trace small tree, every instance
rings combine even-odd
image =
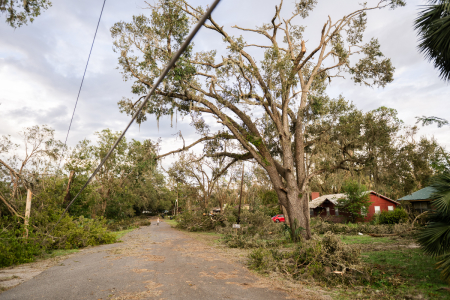
[[[363,217],[367,215],[368,209],[371,204],[370,200],[369,195],[365,186],[358,183],[358,182],[352,180],[345,183],[342,188],[347,198],[342,198],[338,200],[337,207],[343,211],[347,212],[350,216],[351,221],[354,222],[358,219]]]

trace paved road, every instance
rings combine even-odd
[[[63,261],[58,265],[46,270],[34,278],[0,295],[0,300],[17,299],[118,299],[184,299],[188,300],[215,299],[287,299],[288,295],[282,291],[271,288],[241,265],[233,262],[218,254],[217,250],[191,238],[181,232],[175,230],[163,221],[159,226],[153,225],[138,229],[126,235],[121,243],[87,249]]]

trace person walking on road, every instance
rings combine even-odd
[[[160,221],[159,220],[159,216],[157,219],[157,226],[159,226]]]

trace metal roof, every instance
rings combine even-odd
[[[346,198],[346,195],[344,194],[332,194],[328,195],[324,195],[317,198],[309,202],[309,207],[311,208],[315,208],[321,205],[324,201],[328,200],[334,204],[335,205],[337,204],[337,200],[339,199]]]
[[[435,192],[434,188],[430,187],[426,187],[411,194],[398,199],[400,201],[406,201],[425,200],[431,200],[431,195]]]

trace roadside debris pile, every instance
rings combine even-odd
[[[322,238],[316,235],[310,240],[298,242],[294,250],[286,250],[268,249],[261,247],[252,251],[249,255],[249,267],[262,273],[268,273],[275,272],[290,276],[295,279],[300,280],[314,280],[328,284],[361,284],[370,281],[370,274],[360,259],[360,251],[358,248],[345,245],[338,236],[328,231]]]
[[[311,221],[311,229],[313,233],[319,234],[323,234],[327,232],[331,232],[335,234],[343,234],[356,235],[359,233],[370,234],[400,234],[410,232],[412,227],[411,223],[390,224],[372,225],[374,224],[366,223],[344,224],[340,223],[326,222],[319,218],[315,218],[315,219]]]

